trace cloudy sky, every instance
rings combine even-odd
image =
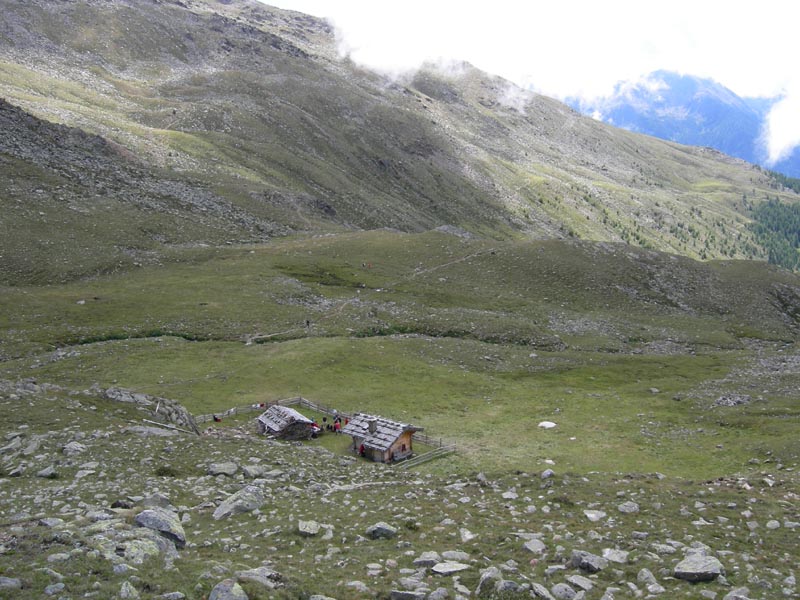
[[[798,40],[800,4],[789,0],[762,0],[753,3],[740,0],[673,0],[669,3],[634,0],[573,0],[569,2],[509,0],[476,1],[412,0],[385,2],[378,0],[264,0],[269,4],[327,18],[335,25],[342,52],[364,65],[389,73],[411,70],[426,60],[466,60],[484,71],[502,76],[521,86],[555,97],[578,96],[589,98],[610,93],[616,81],[634,80],[660,68],[714,79],[742,96],[783,96],[766,125],[769,155],[776,160],[800,143],[800,76]]]

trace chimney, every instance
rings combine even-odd
[[[377,419],[370,419],[368,422],[368,429],[371,434],[374,434],[377,430]]]

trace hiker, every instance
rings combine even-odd
[[[222,418],[217,416],[215,413],[213,416],[213,421],[216,422],[222,422]]]
[[[337,434],[339,434],[341,429],[341,422],[337,419],[334,423],[334,432]]]
[[[361,457],[365,457],[365,447],[363,443],[360,446],[359,450],[359,454]]]

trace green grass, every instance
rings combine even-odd
[[[702,264],[630,250],[558,243],[470,242],[442,234],[406,235],[378,232],[280,241],[269,245],[183,251],[181,263],[59,286],[6,288],[0,299],[3,361],[0,377],[15,379],[32,376],[76,389],[115,385],[178,400],[197,414],[300,395],[348,411],[374,412],[422,426],[432,435],[458,444],[460,462],[484,469],[517,469],[549,459],[568,471],[692,473],[701,478],[746,469],[749,459],[772,447],[788,463],[798,456],[783,412],[760,411],[761,406],[790,406],[795,396],[783,396],[792,383],[787,372],[774,380],[761,378],[768,400],[742,408],[709,408],[709,403],[729,389],[746,391],[749,384],[736,375],[756,360],[748,349],[757,338],[774,356],[794,335],[771,295],[772,285],[793,282],[790,274],[739,263]],[[548,433],[536,427],[540,420],[555,420],[560,426]],[[674,348],[665,354],[652,351],[665,343]],[[732,414],[739,426],[727,424]]]

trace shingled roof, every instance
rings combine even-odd
[[[414,432],[423,430],[423,428],[396,422],[382,417],[361,413],[357,413],[350,418],[349,423],[342,428],[342,433],[355,437],[361,438],[365,447],[385,451],[404,433],[408,431]],[[374,432],[370,431],[370,422],[374,422]]]
[[[310,425],[313,422],[308,418],[292,408],[280,405],[272,405],[263,414],[258,417],[258,421],[264,424],[268,431],[279,432],[285,429],[286,427],[295,423],[305,423]]]

